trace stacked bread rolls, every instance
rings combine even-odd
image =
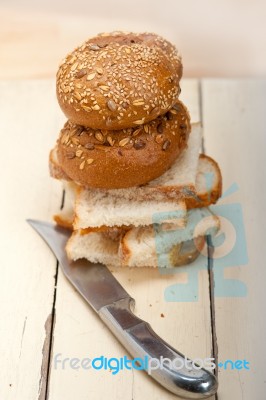
[[[115,248],[114,264],[124,264],[123,259],[125,252],[120,246],[128,232],[137,227],[143,228],[145,235],[151,236],[152,212],[179,209],[183,211],[189,199],[193,207],[205,206],[216,201],[221,193],[220,171],[214,161],[206,161],[208,168],[212,168],[216,177],[216,183],[212,188],[212,195],[201,203],[196,188],[196,178],[199,155],[200,134],[198,127],[190,145],[193,156],[189,158],[187,149],[191,129],[190,118],[187,108],[179,99],[182,70],[181,58],[175,46],[156,34],[146,33],[139,34],[118,32],[100,34],[88,40],[67,56],[60,65],[57,75],[57,96],[60,107],[68,119],[61,131],[55,148],[50,155],[50,170],[52,176],[68,182],[75,199],[71,217],[56,216],[58,224],[67,225],[75,231],[67,249],[69,257],[73,259],[79,258],[79,251],[73,250],[73,238],[76,248],[83,247],[82,256],[90,259],[91,250],[86,254],[84,243],[85,237],[98,248],[104,242],[103,249]],[[105,213],[106,203],[110,214],[114,213],[116,219],[111,221]],[[102,262],[107,258],[98,256],[92,260]],[[146,261],[156,267],[156,261],[151,258]],[[86,219],[90,211],[95,217]],[[217,228],[217,221],[214,217],[213,227]],[[135,211],[131,208],[130,203],[134,202]],[[100,218],[95,218],[98,210]],[[111,241],[109,247],[105,241]],[[188,169],[187,181],[185,176]],[[126,210],[128,206],[128,218]]]
[[[68,120],[61,132],[58,144],[58,160],[69,177],[82,185],[105,189],[138,186],[156,178],[167,170],[185,147],[190,129],[189,115],[186,108],[178,99],[180,91],[179,82],[182,75],[182,63],[175,47],[165,40],[154,34],[111,33],[99,35],[87,41],[67,56],[60,66],[57,75],[57,95],[59,103]]]

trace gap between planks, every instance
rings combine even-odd
[[[56,305],[57,287],[59,267],[59,263],[56,259],[56,269],[54,277],[54,287],[53,300],[51,312],[48,317],[45,325],[46,335],[43,347],[43,357],[41,370],[40,387],[39,393],[38,400],[48,400],[49,396],[49,381],[52,362],[53,338],[56,319]],[[63,190],[61,198],[60,210],[62,210],[64,206],[65,198],[65,190]]]
[[[208,264],[207,268],[209,284],[209,294],[210,308],[211,328],[211,332],[212,344],[211,342],[212,352],[211,357],[213,358],[216,365],[214,372],[218,381],[218,345],[216,329],[215,310],[215,298],[214,291],[215,283],[213,271],[214,264],[213,263],[213,258],[214,248],[211,241],[211,237],[207,235],[206,241],[207,239],[207,244]],[[198,84],[199,100],[199,106],[200,120],[203,128],[202,145],[202,150],[205,155],[206,150],[205,152],[204,129],[203,107],[202,84],[200,79]],[[218,400],[218,391],[215,395],[215,400]]]

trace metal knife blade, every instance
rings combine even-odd
[[[154,332],[149,324],[134,315],[132,308],[134,301],[104,265],[91,263],[86,260],[81,260],[74,262],[69,262],[65,250],[66,243],[70,235],[69,231],[49,223],[28,219],[27,221],[47,243],[56,256],[65,275],[78,291],[91,306],[116,337],[134,358],[142,358],[147,357],[149,361],[158,360],[162,357],[171,361],[183,362],[183,367],[177,369],[167,363],[160,365],[160,368],[151,370],[149,375],[166,389],[179,396],[186,399],[205,399],[216,393],[218,388],[218,383],[215,376],[209,371],[203,368],[192,369],[188,367],[188,358],[168,344]]]
[[[85,260],[78,260],[74,262],[70,262],[67,257],[65,249],[66,244],[71,234],[70,230],[51,224],[44,222],[28,219],[27,221],[46,242],[54,253],[60,264],[61,268],[65,275],[95,311],[98,311],[105,306],[126,298],[134,302],[134,301],[110,272],[107,267],[101,264],[96,264],[90,263]]]

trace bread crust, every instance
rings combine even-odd
[[[57,144],[58,148],[57,152],[58,162],[66,176],[80,185],[91,188],[112,189],[127,188],[142,185],[160,176],[169,169],[180,153],[187,145],[188,138],[191,128],[189,115],[186,107],[178,100],[174,107],[165,114],[146,124],[138,127],[111,131],[88,128],[67,121],[60,134]]]
[[[179,81],[182,75],[182,65],[181,58],[176,49],[173,45],[156,34],[148,33],[136,34],[132,33],[114,32],[106,34],[101,34],[88,40],[69,54],[64,59],[58,69],[56,90],[59,104],[68,119],[77,124],[97,129],[105,129],[109,130],[126,128],[149,122],[158,116],[163,114],[174,105],[180,93]]]
[[[63,214],[57,214],[53,216],[54,222],[58,225],[64,228],[68,229],[72,231],[73,229],[73,219],[67,218],[68,217],[61,215]]]
[[[216,203],[222,194],[222,176],[220,168],[218,164],[214,159],[209,156],[205,154],[200,154],[200,160],[205,160],[209,162],[213,167],[213,171],[215,171],[215,184],[212,184],[211,188],[209,188],[202,192],[196,191],[196,195],[185,198],[187,209],[191,209],[205,207]]]
[[[61,166],[58,162],[57,155],[57,146],[51,150],[49,154],[49,169],[50,175],[56,179],[69,181],[71,180],[66,174],[63,170]]]

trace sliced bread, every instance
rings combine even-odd
[[[155,225],[147,227],[131,228],[121,239],[119,249],[120,257],[124,265],[133,266],[142,266],[146,265],[166,267],[169,266],[171,254],[177,251],[178,247],[181,243],[187,242],[207,234],[216,234],[220,226],[219,218],[212,213],[208,208],[202,208],[188,211],[187,225],[182,228],[164,229],[162,225]]]
[[[105,226],[114,226],[131,225],[138,226],[149,225],[153,223],[152,217],[155,212],[169,212],[176,211],[176,222],[177,226],[183,226],[186,220],[186,209],[204,207],[216,202],[221,195],[221,190],[222,182],[220,170],[216,162],[209,157],[201,155],[199,159],[197,176],[196,181],[196,193],[188,196],[182,200],[171,201],[167,200],[162,201],[133,199],[131,200],[114,196],[108,191],[88,190],[80,188],[77,193],[77,199],[75,205],[75,212],[74,229],[95,228]]]
[[[139,203],[122,201],[109,195],[106,190],[105,197],[97,191],[95,195],[92,191],[83,190],[72,182],[63,181],[65,192],[65,202],[63,210],[53,217],[59,225],[73,229],[74,215],[74,211],[73,206],[76,193],[79,192],[77,201],[76,212],[76,229],[85,229],[90,228],[91,231],[108,229],[109,219],[109,211],[112,207],[114,213],[113,203],[117,205],[122,203],[122,208],[116,216],[115,225],[119,226],[123,225],[123,220],[127,219],[127,215],[121,219],[121,214],[125,212],[125,204],[127,204],[127,209],[131,212],[131,222],[134,214],[139,214],[138,209]],[[201,154],[199,158],[198,169],[196,179],[196,195],[185,198],[186,208],[189,209],[200,207],[205,207],[216,202],[221,195],[222,189],[222,179],[220,170],[218,164],[211,158],[205,155]],[[147,201],[143,203],[142,211],[148,208],[151,203]],[[184,204],[177,200],[177,205]],[[170,210],[173,210],[173,205],[171,205]],[[84,219],[85,214],[89,218]],[[83,223],[78,223],[80,219]],[[181,225],[184,221],[180,220]],[[155,205],[154,210],[157,210]],[[179,209],[184,210],[184,207]],[[91,219],[93,222],[91,226]]]
[[[206,233],[211,234],[215,234],[219,229],[219,218],[212,213],[206,208],[189,211],[187,227],[171,230],[164,230],[161,226],[157,225],[146,227],[133,228],[118,237],[114,240],[102,232],[92,232],[82,235],[80,231],[75,231],[72,235],[67,244],[66,249],[69,259],[74,260],[81,258],[86,258],[92,262],[99,262],[108,265],[112,265],[136,267],[160,267],[167,268],[175,266],[187,259],[187,262],[192,261],[195,254],[195,246],[200,251],[203,243],[202,238]]]

